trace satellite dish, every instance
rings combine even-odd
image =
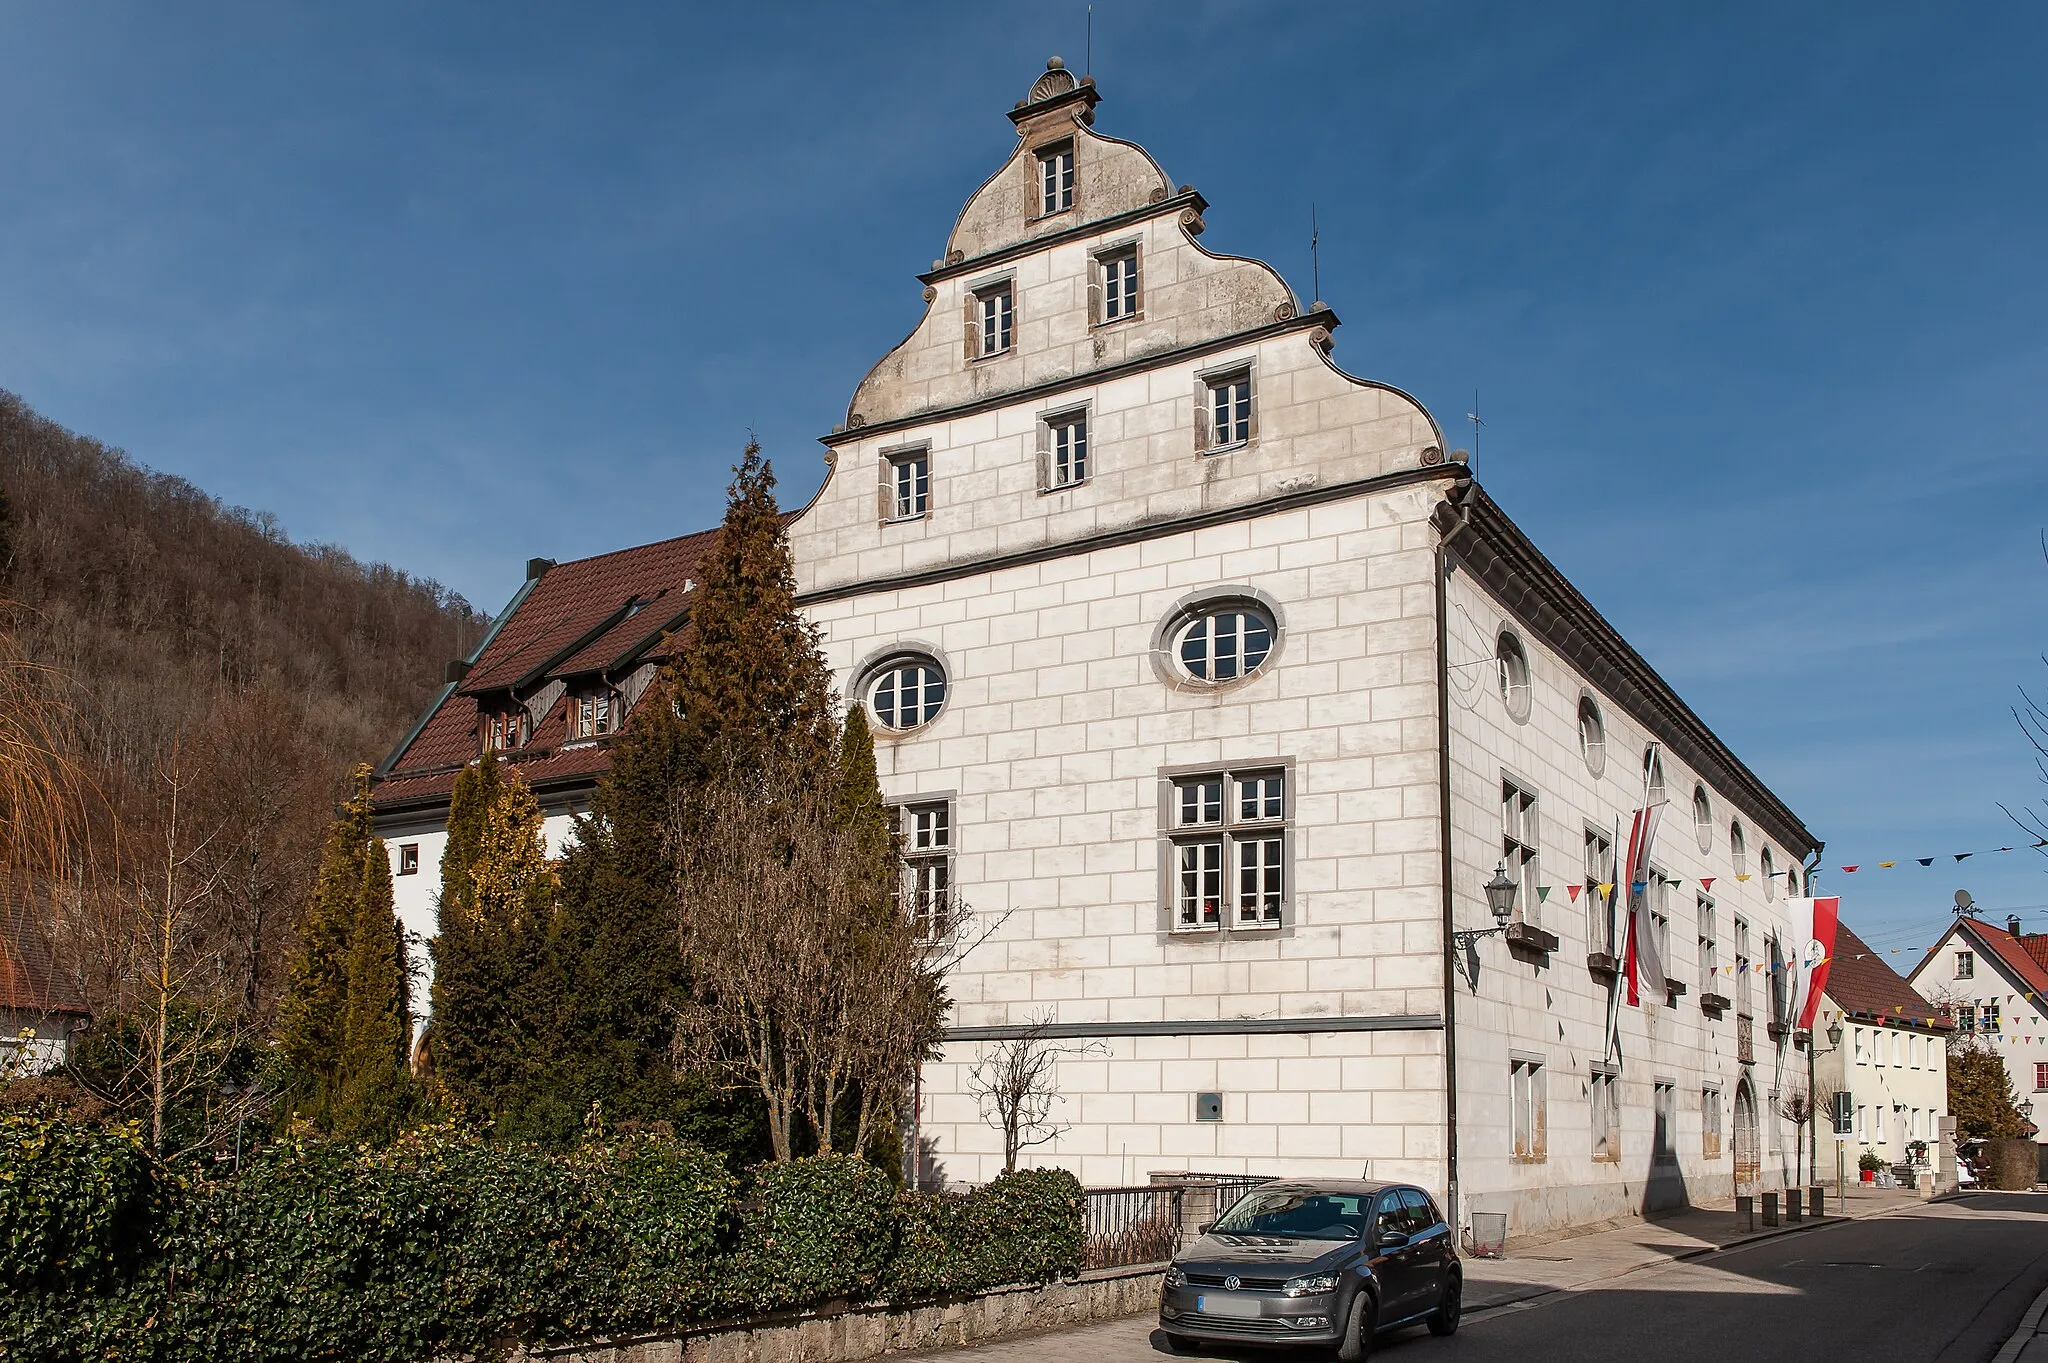
[[[1954,894],[1955,913],[1966,913],[1974,907],[1974,902],[1969,892],[1964,889],[1957,889]]]

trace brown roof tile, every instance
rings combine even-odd
[[[1932,1028],[1947,1028],[1952,1025],[1872,948],[1853,932],[1846,923],[1838,923],[1835,948],[1829,962],[1827,983],[1823,993],[1847,1014],[1906,1021]]]
[[[58,1014],[85,1015],[88,1011],[78,991],[64,977],[44,935],[29,920],[27,913],[19,906],[9,906],[0,922],[0,1008],[28,1014]]]
[[[459,768],[477,755],[478,696],[502,691],[525,679],[533,687],[548,679],[600,671],[637,651],[637,662],[665,657],[657,636],[682,615],[685,589],[718,532],[711,530],[556,565],[546,571],[493,636],[462,681],[425,720],[409,743],[388,761],[375,787],[378,805],[447,795]],[[592,777],[608,765],[603,744],[561,750],[565,735],[559,713],[545,717],[515,759],[531,784]]]

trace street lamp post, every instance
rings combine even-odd
[[[1477,941],[1486,937],[1507,932],[1518,887],[1505,873],[1505,864],[1498,864],[1493,879],[1484,888],[1490,911],[1497,925],[1487,929],[1454,931],[1450,946],[1454,958],[1471,955]],[[1477,969],[1475,960],[1467,977],[1476,988]]]
[[[1839,1051],[1843,1037],[1843,1031],[1839,1018],[1829,1023],[1825,1033],[1830,1045],[1824,1049],[1816,1047],[1810,1031],[1807,1039],[1808,1067],[1807,1105],[1809,1110],[1809,1142],[1808,1159],[1809,1169],[1817,1176],[1817,1125],[1818,1121],[1816,1063],[1819,1056]],[[1837,1206],[1842,1208],[1845,1195],[1843,1143],[1839,1131],[1836,1133],[1837,1147]]]

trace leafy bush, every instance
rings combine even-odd
[[[365,1360],[390,1363],[493,1352],[509,1344],[651,1329],[844,1298],[930,1296],[1069,1272],[1080,1263],[1081,1198],[1072,1176],[1052,1171],[1011,1175],[968,1197],[896,1196],[886,1174],[845,1155],[758,1166],[745,1193],[719,1157],[664,1137],[643,1136],[556,1153],[430,1128],[379,1151],[329,1141],[281,1140],[227,1179],[181,1178],[151,1159],[134,1129],[85,1127],[50,1113],[0,1112],[0,1361],[206,1363],[216,1360]]]
[[[898,1200],[901,1230],[888,1288],[893,1300],[910,1300],[976,1291],[1011,1283],[1045,1281],[1080,1270],[1085,1245],[1082,1189],[1073,1175],[1062,1170],[1027,1170],[1007,1174],[969,1194],[903,1193]]]
[[[874,1291],[895,1249],[896,1225],[893,1183],[883,1172],[856,1156],[833,1155],[758,1166],[751,1191],[742,1206],[739,1243],[721,1287],[729,1309],[759,1311],[843,1298],[861,1298]]]

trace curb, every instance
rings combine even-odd
[[[1950,1200],[1965,1195],[1959,1192],[1943,1194],[1928,1200],[1877,1209],[1857,1215],[1837,1214],[1742,1235],[1719,1245],[1706,1245],[1674,1254],[1667,1254],[1635,1264],[1610,1275],[1571,1286],[1541,1288],[1520,1296],[1465,1309],[1465,1319],[1483,1318],[1553,1296],[1620,1279],[1645,1270],[1661,1268],[1795,1234],[1882,1217]],[[2008,1344],[2012,1354],[2001,1353],[1992,1363],[2011,1363],[2042,1314],[2048,1310],[2048,1288],[2044,1291],[2015,1337],[2019,1344]]]
[[[2048,1288],[2044,1288],[2037,1296],[2023,1317],[2019,1326],[1994,1357],[1992,1363],[2014,1363],[2028,1343],[2035,1339],[2044,1315],[2048,1313]]]

